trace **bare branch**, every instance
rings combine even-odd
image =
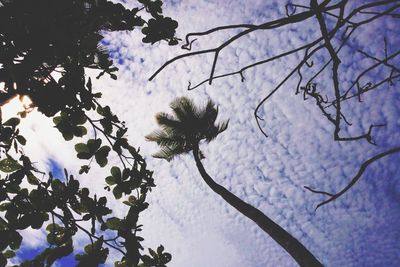
[[[316,190],[311,188],[312,187],[306,186],[304,186],[304,188],[312,192],[317,194],[321,194],[326,195],[331,197],[335,196],[333,194],[328,192]]]
[[[341,196],[353,187],[362,176],[368,166],[382,158],[400,152],[400,147],[396,147],[396,148],[391,149],[376,155],[362,163],[360,168],[356,175],[354,176],[348,185],[347,185],[341,190],[337,193],[330,193],[323,191],[319,191],[309,188],[311,187],[305,186],[305,188],[314,193],[327,195],[330,196],[328,199],[322,202],[317,205],[315,210],[319,209],[318,208],[335,200]]]
[[[236,25],[229,25],[217,27],[203,32],[196,32],[187,34],[185,38],[186,43],[182,45],[182,49],[189,50],[190,52],[192,43],[197,39],[190,40],[190,37],[195,36],[205,36],[215,32],[217,32],[231,29],[246,28],[250,29],[256,27],[255,25],[251,24],[240,24]]]
[[[328,0],[322,1],[310,0],[310,7],[291,3],[285,6],[287,16],[257,25],[247,24],[240,24],[216,27],[207,31],[186,34],[186,43],[182,47],[190,51],[196,37],[207,36],[213,33],[229,30],[236,30],[236,34],[228,37],[226,41],[213,48],[183,54],[169,60],[157,70],[150,78],[151,80],[166,67],[177,60],[191,56],[211,54],[213,58],[208,78],[193,85],[189,81],[188,90],[193,90],[206,83],[212,84],[212,80],[238,75],[243,83],[245,79],[244,72],[249,69],[281,59],[297,53],[303,53],[302,57],[274,87],[269,89],[267,94],[257,105],[254,111],[257,127],[264,136],[268,137],[263,124],[264,120],[260,114],[261,107],[295,75],[298,75],[295,94],[302,93],[304,100],[312,98],[322,113],[334,126],[333,138],[337,141],[352,141],[364,139],[372,145],[376,145],[372,137],[373,128],[386,126],[382,124],[371,124],[367,132],[356,136],[341,137],[341,127],[344,123],[350,126],[352,125],[342,110],[342,102],[357,96],[361,102],[361,95],[377,88],[387,82],[392,85],[395,79],[400,78],[400,68],[390,61],[400,55],[400,50],[389,55],[386,38],[384,50],[385,55],[382,59],[361,50],[352,49],[364,57],[375,61],[371,66],[361,69],[361,73],[351,83],[349,88],[343,88],[340,78],[341,74],[341,51],[348,43],[350,39],[359,28],[386,16],[395,19],[399,17],[396,13],[400,8],[400,0],[372,1],[366,4],[362,3],[350,10],[346,10],[349,0],[333,1]],[[271,30],[305,21],[314,17],[318,21],[319,35],[312,41],[268,58],[249,64],[235,71],[216,75],[217,62],[221,51],[243,37],[258,30]],[[399,147],[378,155],[366,161],[361,167],[358,176],[354,177],[353,185],[362,175],[366,167],[374,161],[387,155],[398,152]],[[375,77],[373,81],[364,82],[363,78],[372,71],[380,69],[377,68],[389,68],[389,74],[385,77]],[[328,92],[317,89],[318,79],[324,74],[328,73],[331,78],[332,86],[327,88]],[[328,200],[320,205],[325,204],[340,196],[350,188],[352,184],[336,194],[316,190],[309,187],[304,187],[312,192],[329,196]],[[328,57],[322,61],[318,68],[315,68],[313,59],[323,51],[328,51]],[[328,30],[327,19],[334,19],[335,24]],[[298,13],[298,8],[303,11]]]
[[[158,69],[149,79],[151,81],[160,72],[167,66],[177,60],[183,58],[189,57],[194,55],[210,53],[218,54],[221,50],[240,38],[248,34],[257,30],[268,30],[278,28],[283,26],[300,22],[312,17],[315,13],[311,11],[306,11],[301,13],[292,15],[293,16],[281,18],[276,20],[267,22],[259,25],[253,26],[235,35],[229,39],[219,46],[213,49],[202,50],[197,52],[188,53],[180,55],[169,60]],[[326,6],[330,1],[326,0],[319,6],[327,11],[336,9],[339,5],[333,5],[327,8]],[[213,68],[215,68],[216,61],[214,58]],[[217,28],[209,31],[216,32]],[[212,76],[210,81],[210,85],[212,81]],[[197,35],[200,33],[193,33]],[[223,28],[222,26],[218,28]]]

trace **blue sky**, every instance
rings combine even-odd
[[[154,116],[159,111],[169,111],[168,105],[175,97],[185,95],[202,104],[210,97],[218,104],[221,120],[230,119],[229,128],[214,141],[201,147],[206,156],[204,164],[210,175],[231,191],[264,212],[297,238],[327,266],[400,266],[400,159],[398,154],[387,157],[371,165],[357,184],[338,200],[315,211],[315,207],[324,197],[305,191],[304,185],[334,193],[345,186],[356,173],[361,163],[373,155],[400,144],[400,120],[398,84],[391,87],[385,85],[380,89],[363,96],[363,102],[351,101],[343,107],[353,126],[344,128],[343,132],[355,134],[365,131],[371,123],[386,123],[386,127],[376,130],[374,136],[378,146],[373,146],[364,141],[340,143],[333,140],[333,128],[311,100],[303,101],[302,96],[294,94],[297,79],[292,79],[263,106],[260,113],[265,120],[262,125],[270,138],[265,138],[257,128],[253,113],[257,105],[302,56],[297,55],[246,71],[243,84],[238,76],[214,81],[213,85],[204,85],[190,92],[186,90],[189,81],[198,82],[208,77],[212,56],[196,57],[179,61],[168,67],[151,82],[147,81],[151,74],[168,59],[183,52],[180,48],[161,44],[143,46],[139,32],[120,32],[107,35],[104,41],[120,69],[117,81],[105,79],[93,81],[95,87],[103,93],[104,99],[129,127],[128,136],[132,144],[141,148],[155,174],[157,187],[150,195],[150,207],[141,218],[144,228],[145,246],[155,247],[162,243],[172,255],[171,267],[227,267],[296,266],[295,262],[270,238],[225,203],[206,186],[197,172],[192,156],[181,156],[170,163],[150,158],[157,148],[154,144],[145,142],[144,136],[156,128]],[[186,33],[234,23],[259,23],[285,15],[283,1],[258,0],[206,1],[165,1],[165,13],[180,22],[178,36],[183,38]],[[247,37],[224,50],[217,66],[217,74],[225,73],[298,45],[315,37],[318,29],[312,20],[301,24],[270,32],[260,32]],[[74,160],[73,142],[67,143],[40,114],[30,113],[23,126],[30,138],[25,151],[56,176],[62,179],[64,167],[77,175],[81,163]],[[383,37],[387,38],[393,53],[399,40],[399,24],[388,18],[362,29],[355,35],[350,48],[345,48],[342,55],[344,68],[340,79],[347,85],[360,70],[372,62],[363,60],[351,49],[358,48],[383,56]],[[94,168],[89,175],[80,177],[81,183],[102,194],[107,170]],[[36,248],[44,244],[45,234],[25,230],[26,249],[21,258],[30,257]],[[223,41],[232,31],[198,39],[193,49],[211,47]],[[83,235],[78,235],[75,246],[88,242]],[[321,87],[329,90],[328,78],[318,81]],[[71,266],[71,259],[65,259],[58,266]],[[115,205],[116,213],[123,214],[122,207]],[[323,58],[322,54],[314,60],[316,65]],[[373,73],[367,78],[374,79],[380,74]],[[353,4],[372,1],[349,1]],[[111,259],[119,256],[113,253]]]

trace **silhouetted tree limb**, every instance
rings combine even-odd
[[[203,179],[212,190],[219,195],[229,204],[237,210],[255,223],[275,241],[302,267],[319,267],[324,265],[303,245],[303,244],[271,219],[260,210],[245,202],[232,193],[224,187],[214,181],[211,176],[207,173],[203,165],[199,156],[199,149],[198,145],[195,145],[193,151],[194,158],[198,169]]]
[[[341,196],[353,187],[355,183],[359,180],[367,168],[368,166],[382,158],[386,157],[393,154],[400,152],[400,147],[395,147],[397,148],[394,148],[378,154],[370,158],[362,163],[357,173],[345,187],[337,193],[331,193],[323,191],[319,191],[311,188],[312,187],[307,186],[303,187],[310,191],[317,194],[321,194],[329,196],[329,198],[328,199],[323,201],[317,205],[315,210],[319,209],[318,208],[335,200]]]
[[[229,37],[223,42],[214,48],[190,52],[170,59],[157,70],[149,79],[152,80],[171,63],[184,58],[200,55],[209,54],[214,56],[210,69],[210,74],[208,78],[194,84],[189,82],[188,90],[193,90],[206,83],[212,84],[213,80],[238,75],[244,83],[246,70],[281,59],[293,54],[304,53],[303,57],[293,66],[287,75],[282,78],[258,104],[253,112],[258,128],[264,136],[268,137],[263,125],[264,120],[260,114],[260,110],[277,91],[287,84],[289,80],[297,74],[298,78],[295,94],[303,93],[303,100],[310,98],[314,99],[316,105],[329,122],[334,125],[333,136],[334,140],[341,141],[348,141],[365,140],[372,145],[376,145],[373,139],[372,129],[385,126],[381,123],[372,123],[366,132],[353,136],[342,136],[340,133],[344,123],[349,126],[353,125],[342,109],[342,103],[356,97],[361,101],[361,96],[366,93],[379,88],[385,84],[393,85],[396,79],[400,77],[400,68],[392,61],[399,58],[400,50],[397,50],[389,55],[387,39],[384,39],[384,57],[381,59],[374,55],[358,49],[354,50],[365,58],[374,61],[371,65],[361,69],[355,79],[348,88],[344,89],[340,79],[341,71],[341,51],[343,47],[348,46],[349,41],[360,28],[378,20],[384,17],[388,17],[395,20],[399,18],[400,0],[373,1],[366,3],[350,3],[355,6],[349,9],[349,0],[333,1],[326,0],[320,3],[316,0],[310,0],[309,6],[290,3],[285,6],[286,16],[257,25],[247,24],[228,25],[213,28],[209,30],[186,34],[184,49],[191,50],[194,38],[207,36],[212,33],[233,29],[241,31]],[[236,71],[215,75],[218,57],[221,51],[239,39],[249,34],[257,31],[278,29],[288,25],[296,25],[311,18],[315,18],[320,32],[319,37],[312,41],[268,58],[249,64]],[[316,79],[328,71],[331,78],[329,91],[323,93]],[[385,72],[383,77],[377,77],[375,81],[361,82],[372,71],[384,68],[390,69]],[[322,53],[328,51],[328,58],[322,62],[322,67],[316,68],[313,59],[318,53]],[[329,29],[326,22],[327,18],[336,20],[333,26]],[[313,72],[307,80],[304,74]],[[356,184],[351,182],[350,187]]]
[[[287,18],[283,18],[255,26],[245,28],[249,28],[235,35],[216,48],[198,51],[185,54],[175,57],[162,65],[149,79],[150,81],[156,77],[165,67],[179,59],[196,55],[211,53],[215,54],[214,55],[214,61],[213,61],[210,73],[209,84],[211,84],[214,77],[214,73],[219,53],[226,47],[235,41],[244,36],[257,30],[268,30],[278,28],[285,25],[294,23],[302,21],[308,19],[314,15],[312,11],[307,11],[302,13],[293,15]],[[184,45],[184,49],[190,47],[189,36],[197,36],[206,35],[218,31],[228,29],[231,27],[229,26],[222,26],[205,32],[191,33],[186,38],[187,43]],[[329,1],[325,0],[320,6],[325,6]],[[335,7],[333,6],[326,9],[335,9]],[[235,25],[233,28],[237,28]]]

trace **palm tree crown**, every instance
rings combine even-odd
[[[187,153],[193,150],[193,145],[198,145],[201,140],[209,142],[215,138],[220,133],[227,129],[228,121],[216,124],[216,120],[218,113],[218,109],[212,100],[208,100],[207,104],[203,107],[196,106],[192,100],[186,97],[178,97],[170,105],[174,115],[162,112],[157,114],[156,117],[157,122],[162,128],[154,131],[146,136],[146,140],[156,142],[162,149],[153,155],[154,157],[168,160],[169,161],[179,154]]]

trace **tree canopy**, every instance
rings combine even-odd
[[[159,152],[153,154],[153,157],[164,159],[170,161],[177,155],[190,152],[203,140],[210,142],[222,132],[226,130],[228,126],[228,121],[216,124],[218,110],[212,100],[209,100],[203,108],[197,107],[192,100],[186,97],[178,97],[170,105],[173,112],[173,115],[161,112],[156,115],[157,122],[162,128],[151,133],[146,136],[146,140],[156,142],[161,148]]]
[[[146,201],[147,193],[155,186],[152,171],[148,170],[146,162],[137,149],[130,145],[125,135],[127,128],[107,106],[100,103],[101,93],[94,91],[91,80],[85,73],[85,69],[90,68],[100,70],[98,78],[106,74],[115,79],[117,69],[110,58],[107,50],[101,43],[104,32],[140,29],[144,36],[141,42],[153,44],[165,40],[170,46],[178,43],[174,33],[178,25],[175,20],[162,15],[162,1],[138,0],[136,8],[127,9],[123,5],[104,0],[73,0],[69,1],[55,0],[0,0],[0,82],[0,108],[16,97],[27,96],[33,101],[29,108],[18,115],[25,117],[29,109],[35,108],[51,119],[66,141],[87,136],[87,141],[75,144],[77,158],[87,161],[79,171],[79,176],[88,173],[95,161],[100,167],[108,167],[108,157],[113,153],[120,159],[119,165],[110,166],[110,175],[104,179],[107,185],[104,189],[112,192],[116,200],[123,198],[127,213],[121,218],[114,216],[113,211],[107,204],[107,198],[91,193],[89,189],[81,186],[78,179],[65,170],[65,179],[55,179],[51,173],[47,175],[36,168],[29,156],[24,153],[23,147],[27,141],[18,128],[21,118],[11,118],[2,122],[0,112],[0,213],[0,266],[7,266],[7,259],[13,258],[23,242],[23,237],[18,231],[29,228],[38,229],[45,227],[47,232],[47,247],[32,259],[22,262],[20,266],[50,266],[59,259],[74,253],[79,266],[98,266],[106,261],[110,248],[121,254],[120,260],[115,262],[115,266],[163,266],[171,260],[171,255],[161,245],[146,255],[141,244],[144,239],[138,235],[142,228],[138,221],[140,213],[149,207]],[[89,242],[84,249],[74,247],[74,235],[79,231],[86,233]]]

